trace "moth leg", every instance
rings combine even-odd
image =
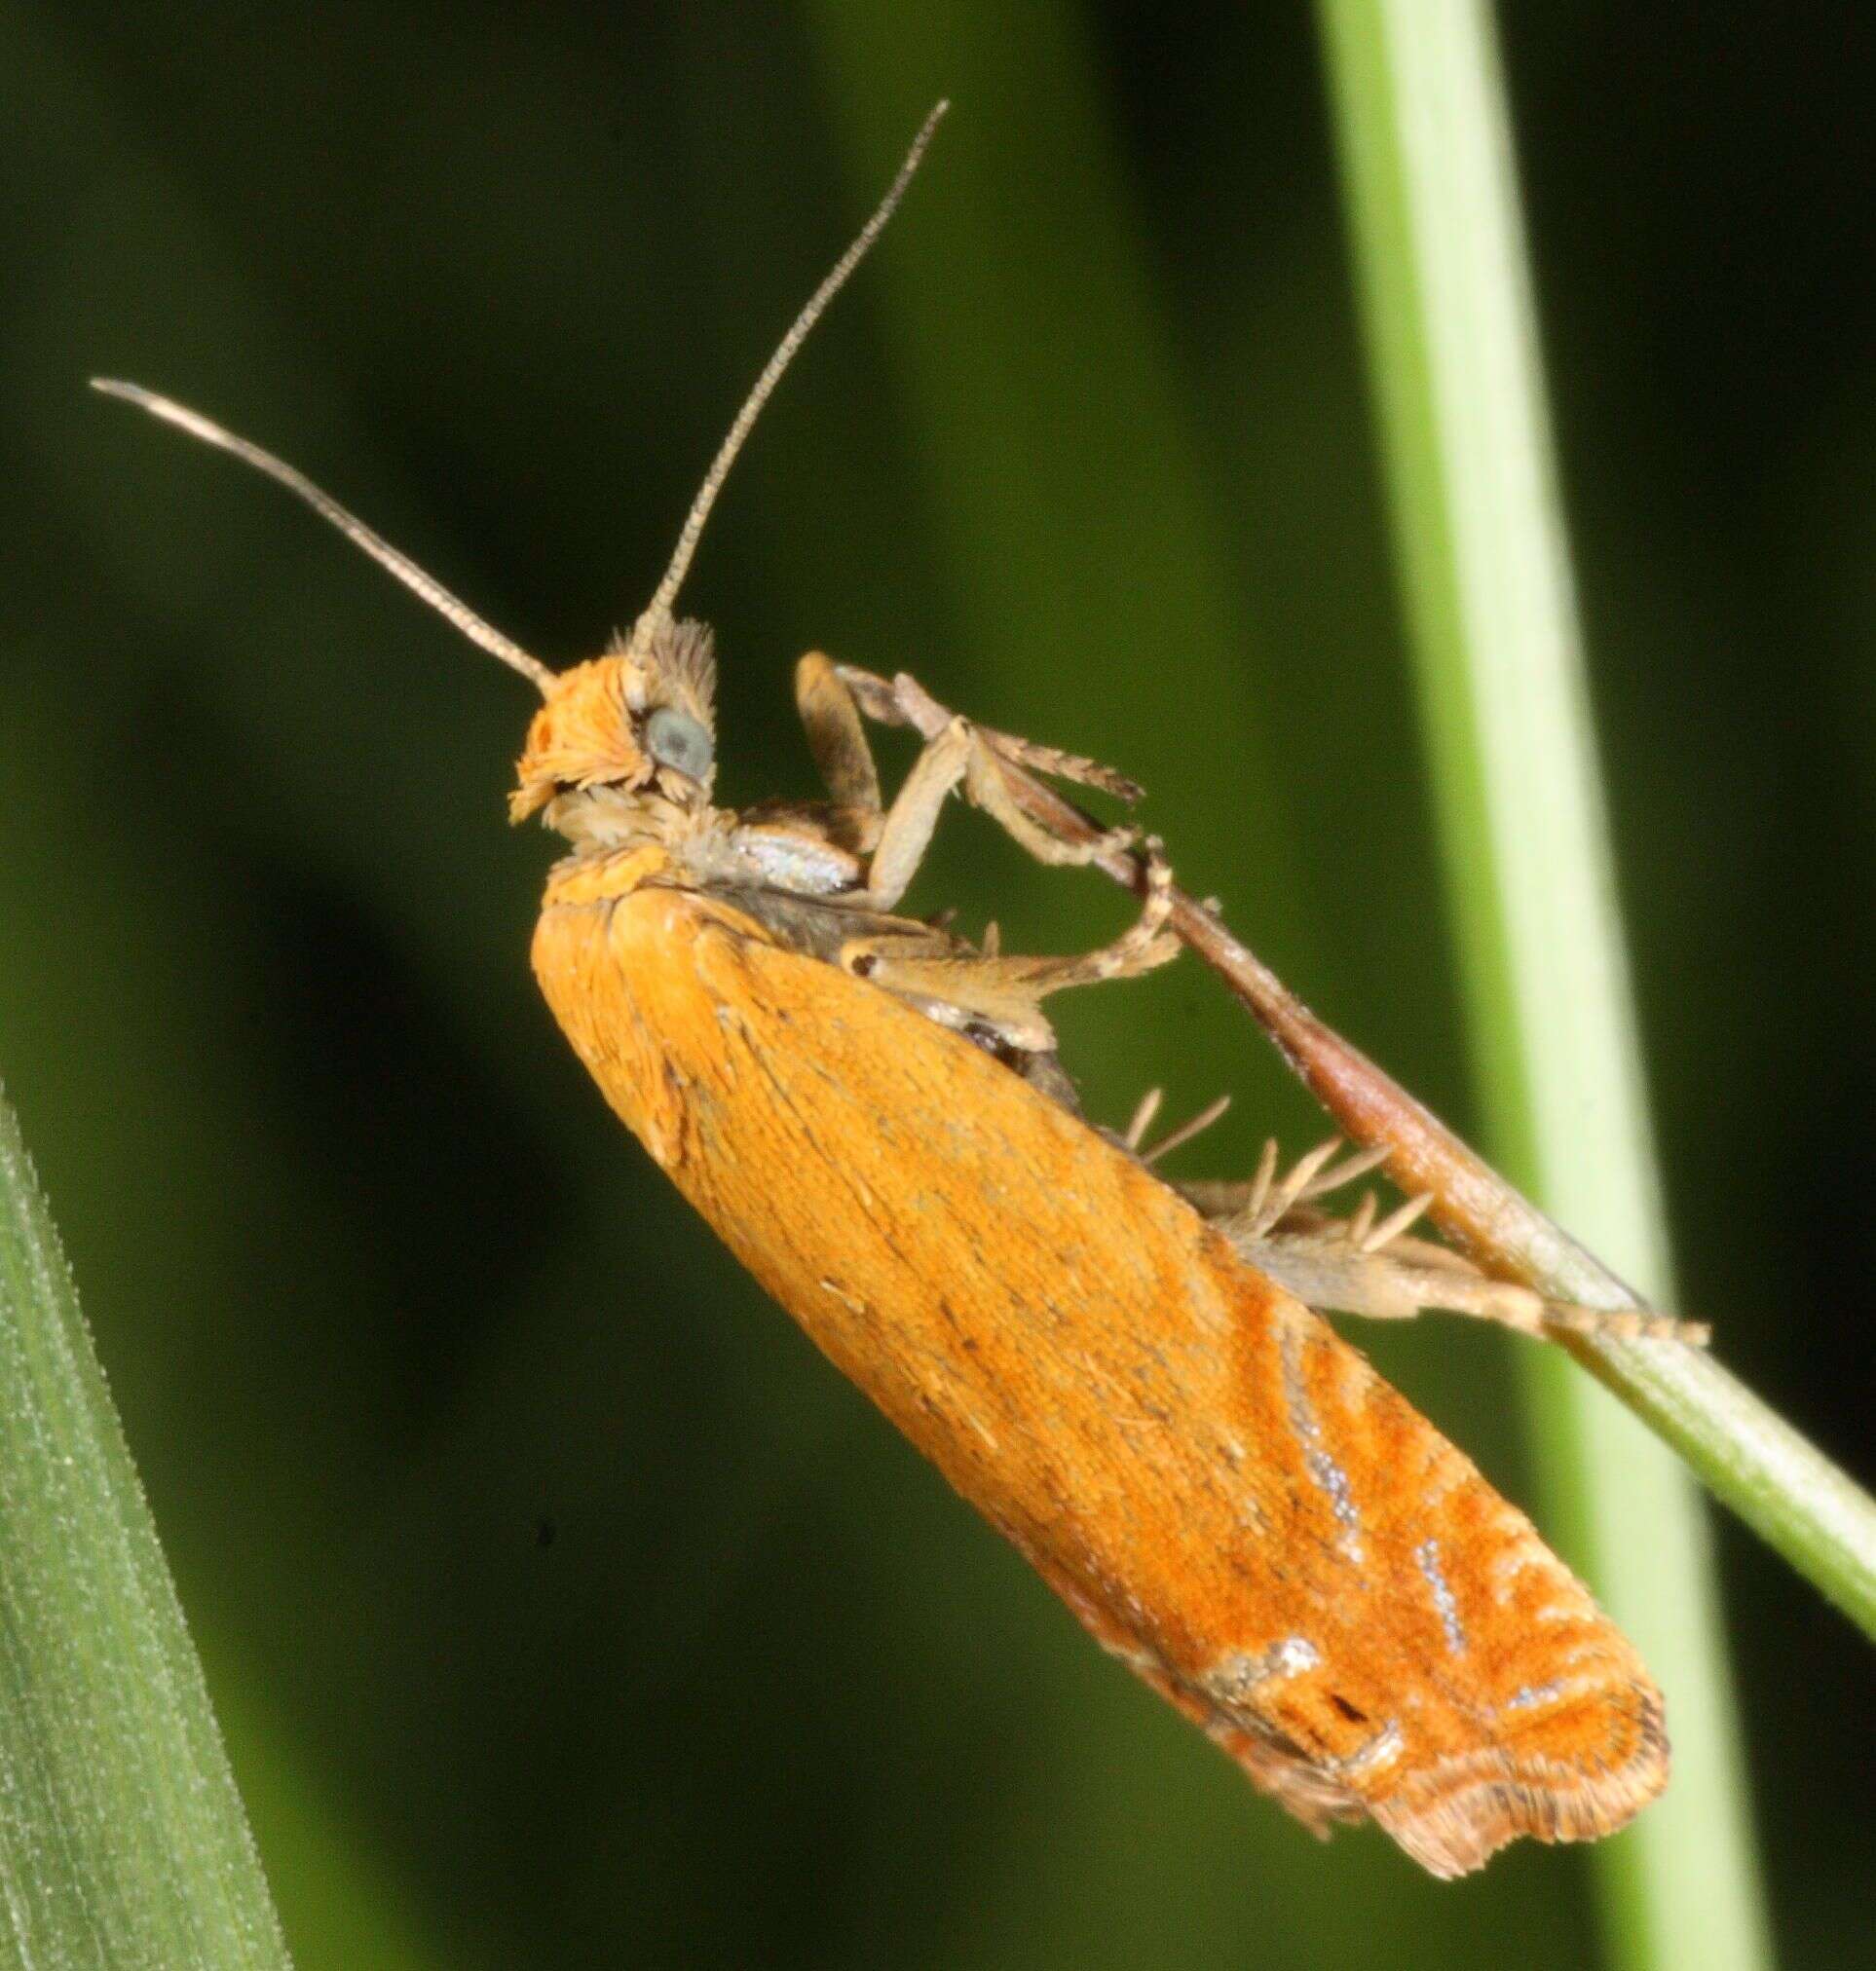
[[[1078,955],[1023,957],[992,961],[1007,967],[1009,979],[1039,998],[1065,989],[1141,976],[1175,959],[1182,948],[1177,937],[1165,929],[1173,906],[1172,871],[1157,837],[1147,837],[1144,844],[1146,856],[1146,894],[1137,922],[1108,945]]]
[[[737,835],[759,865],[784,888],[801,884],[812,893],[844,892],[878,848],[885,821],[878,773],[853,694],[830,660],[819,652],[806,653],[795,670],[795,700],[811,754],[831,799],[823,802],[769,801],[744,808]],[[833,868],[819,850],[822,845],[856,861],[858,867],[847,872]]]
[[[1045,863],[1063,865],[1086,863],[1096,851],[1062,842],[1025,817],[1010,797],[999,766],[981,733],[962,718],[954,718],[920,754],[881,824],[873,848],[865,901],[877,909],[895,909],[928,849],[945,799],[961,785],[968,799],[992,815],[1027,850]],[[1135,833],[1129,828],[1118,833],[1131,843]]]
[[[1088,843],[1078,844],[1064,840],[1030,818],[1017,803],[1004,777],[1002,765],[991,742],[977,733],[967,765],[964,790],[970,801],[995,821],[1027,853],[1047,866],[1084,866],[1114,845],[1131,845],[1137,835],[1131,827],[1123,826]]]
[[[827,655],[814,651],[800,658],[795,673],[796,703],[816,766],[835,803],[881,818],[884,816],[878,771],[853,693]]]
[[[928,742],[888,811],[883,806],[877,767],[865,735],[859,702],[845,677],[823,653],[809,652],[798,662],[795,685],[797,704],[816,764],[839,809],[872,821],[860,831],[863,845],[873,853],[866,901],[889,911],[903,896],[926,851],[946,797],[962,784],[972,802],[993,813],[1030,851],[1048,861],[1086,861],[1082,852],[1068,850],[1015,809],[984,738],[964,719],[955,717]]]
[[[854,831],[875,856],[867,899],[888,910],[903,896],[930,841],[945,797],[962,783],[967,798],[998,822],[1027,851],[1048,864],[1081,864],[1096,851],[1065,843],[1030,820],[1012,801],[996,754],[996,744],[1020,745],[1026,762],[1074,778],[1104,772],[1091,762],[1021,742],[1001,741],[957,717],[929,742],[889,811],[884,808],[876,765],[864,732],[860,702],[841,670],[821,652],[808,652],[796,665],[796,703],[817,766],[837,807],[863,825]]]
[[[1319,1311],[1384,1320],[1410,1319],[1430,1310],[1460,1313],[1538,1336],[1573,1331],[1625,1339],[1670,1339],[1704,1346],[1710,1331],[1704,1325],[1635,1309],[1596,1309],[1548,1299],[1526,1286],[1491,1278],[1445,1246],[1407,1234],[1433,1200],[1422,1194],[1381,1218],[1371,1192],[1345,1219],[1316,1208],[1317,1200],[1377,1167],[1383,1154],[1368,1150],[1334,1163],[1339,1141],[1332,1137],[1279,1178],[1276,1144],[1267,1143],[1258,1171],[1248,1183],[1183,1185],[1179,1187],[1226,1236],[1243,1258]]]
[[[1121,826],[1087,843],[1069,842],[1033,821],[1016,802],[1004,774],[1004,762],[1102,790],[1131,803],[1142,796],[1139,785],[1098,762],[976,725],[966,725],[973,740],[963,780],[966,797],[998,823],[1026,851],[1049,866],[1083,866],[1114,847],[1131,846],[1137,837],[1131,827]],[[848,665],[831,666],[856,713],[882,724],[930,731],[942,713],[913,678],[902,673],[890,683]],[[953,726],[966,722],[952,718]],[[929,744],[941,743],[943,732]]]
[[[873,908],[891,911],[903,897],[926,852],[946,798],[965,780],[975,740],[967,722],[956,718],[921,752],[882,820],[871,856],[864,901]]]
[[[1024,1054],[1053,1053],[1056,1043],[1052,1027],[1040,1010],[1038,997],[1009,972],[1012,960],[970,954],[940,954],[901,950],[891,939],[859,939],[843,946],[839,960],[845,969],[915,1006],[939,1023],[994,1042],[1000,1048]]]
[[[948,1025],[991,1027],[1008,1046],[1038,1052],[1054,1048],[1054,1035],[1039,1007],[1051,992],[1139,976],[1176,958],[1182,946],[1164,927],[1172,906],[1171,872],[1156,841],[1149,841],[1148,889],[1138,921],[1107,946],[1087,953],[1060,956],[1012,956],[1001,954],[993,929],[982,951],[952,941],[945,948],[896,936],[850,939],[841,948],[840,963],[854,974],[910,1000]]]

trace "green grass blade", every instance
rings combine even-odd
[[[1489,19],[1479,0],[1322,0],[1323,20],[1412,624],[1490,1147],[1515,1179],[1648,1293],[1671,1304],[1669,1262],[1581,665],[1580,639],[1547,426],[1502,89]],[[1528,1351],[1527,1372],[1554,1525],[1650,1660],[1670,1698],[1677,1781],[1630,1836],[1598,1851],[1606,1936],[1621,1964],[1749,1967],[1770,1961],[1715,1593],[1699,1503],[1683,1469],[1644,1429],[1560,1357]]]
[[[74,1285],[10,1108],[0,1097],[0,1943],[19,1966],[196,1971],[196,1967],[283,1967],[289,1962],[157,1537],[79,1310]]]

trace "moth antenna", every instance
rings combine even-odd
[[[668,618],[716,499],[741,446],[787,367],[815,323],[874,243],[899,205],[950,102],[941,99],[926,117],[890,187],[870,218],[800,312],[752,388],[711,465],[689,512],[665,575],[633,631],[634,644]]]
[[[498,630],[296,469],[271,454],[174,400],[121,380],[94,378],[91,386],[104,394],[131,402],[203,442],[228,453],[285,487],[477,645],[534,683],[546,696],[556,673]]]

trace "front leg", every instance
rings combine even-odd
[[[976,742],[968,723],[957,717],[922,750],[884,818],[870,862],[865,900],[874,908],[889,911],[899,905],[928,848],[945,800],[967,778]]]
[[[1099,763],[953,718],[940,725],[922,725],[912,713],[926,700],[914,680],[901,676],[891,684],[810,651],[796,666],[796,699],[812,754],[854,844],[874,856],[864,899],[879,908],[891,910],[904,895],[929,844],[945,798],[961,784],[967,800],[987,813],[1035,858],[1052,866],[1083,866],[1106,848],[1133,842],[1133,831],[1118,828],[1088,846],[1069,842],[1032,823],[1012,799],[1005,776],[1004,761],[1091,786],[1129,801],[1139,799],[1139,786]],[[911,725],[924,732],[928,744],[889,810],[883,808],[878,774],[862,725],[862,715],[887,725]]]
[[[1024,829],[1038,837],[1025,843],[1046,861],[1080,860],[1050,853],[1053,840],[1032,830],[1023,817],[1005,815],[1008,800],[986,742],[966,719],[954,718],[923,748],[889,808],[882,812],[877,774],[852,697],[839,674],[826,658],[810,653],[797,669],[797,698],[815,757],[841,812],[854,823],[855,838],[870,850],[867,882],[855,900],[882,911],[895,910],[926,854],[946,799],[960,787],[1025,840]]]
[[[836,804],[881,819],[883,812],[878,772],[852,692],[827,655],[815,651],[801,657],[795,671],[796,704],[818,770]]]
[[[964,790],[971,801],[993,817],[1031,855],[1050,866],[1085,866],[1110,851],[1132,847],[1136,832],[1124,826],[1077,841],[1042,826],[1029,816],[1011,791],[1006,768],[1026,768],[1100,790],[1130,803],[1142,798],[1140,786],[1097,762],[972,724],[974,743],[967,765]],[[934,743],[943,735],[947,716],[912,677],[902,673],[889,682],[852,666],[839,665],[834,672],[859,713],[883,725],[910,726]]]
[[[927,850],[946,798],[971,775],[975,743],[967,722],[955,718],[926,744],[888,811],[883,807],[878,774],[853,693],[838,669],[823,653],[809,652],[799,661],[796,672],[796,697],[808,744],[852,845],[869,856],[867,882],[856,900],[882,911],[892,911],[902,899]]]

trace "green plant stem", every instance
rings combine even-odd
[[[1654,1296],[1669,1302],[1670,1270],[1581,664],[1580,639],[1547,423],[1503,92],[1489,18],[1481,0],[1319,0],[1432,760],[1437,782],[1486,1127],[1498,1163]],[[1670,1698],[1678,1782],[1628,1839],[1600,1852],[1605,1929],[1613,1954],[1631,1966],[1752,1966],[1770,1961],[1718,1607],[1697,1498],[1665,1449],[1558,1356],[1522,1357],[1554,1524],[1652,1663]],[[1634,1348],[1599,1352],[1608,1369],[1648,1359]]]
[[[77,1303],[76,1291],[10,1108],[0,1097],[0,1937],[18,1965],[180,1971],[282,1970],[289,1962],[172,1584]]]

